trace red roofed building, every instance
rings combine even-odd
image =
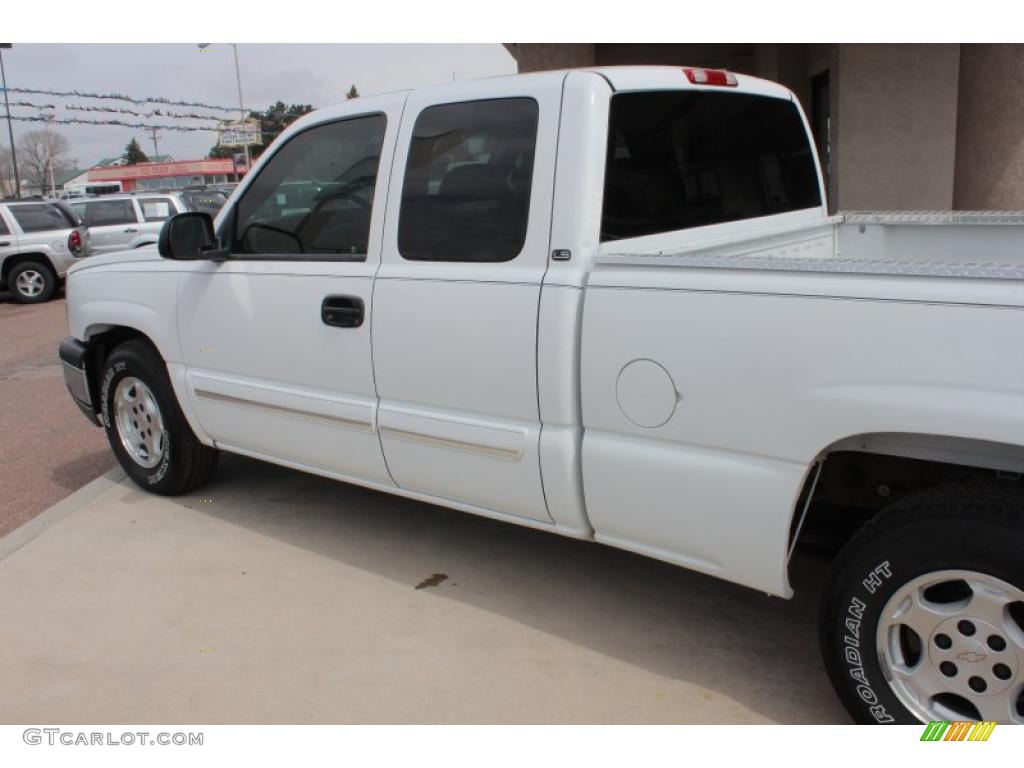
[[[182,188],[188,186],[221,184],[238,181],[248,169],[242,164],[238,166],[230,159],[208,159],[188,161],[153,162],[131,165],[111,165],[91,168],[88,172],[89,185],[119,183],[123,191],[176,188]]]

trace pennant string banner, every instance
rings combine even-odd
[[[235,118],[212,115],[205,115],[194,113],[188,113],[165,111],[158,109],[147,112],[141,112],[125,108],[118,108],[102,106],[92,106],[69,104],[64,107],[70,111],[95,112],[126,114],[136,117],[153,118],[163,118],[222,121],[227,122]]]
[[[124,114],[136,117],[200,120],[230,122],[233,118],[221,116],[165,111],[158,109],[147,112],[142,112],[125,108],[101,106],[91,106],[72,104],[68,104],[61,108],[71,111],[108,113],[113,114]],[[59,106],[52,104],[40,104],[18,100],[9,102],[12,107],[21,107],[42,110],[57,110]]]
[[[16,94],[39,95],[66,98],[83,98],[121,101],[137,105],[152,104],[159,104],[170,106],[191,107],[222,111],[238,111],[237,107],[207,104],[208,103],[175,100],[159,97],[148,97],[134,98],[126,95],[113,93],[104,94],[80,91],[62,91],[13,87],[6,88],[9,93]],[[0,93],[5,89],[0,88]]]
[[[191,132],[210,132],[214,133],[218,132],[218,127],[208,127],[162,124],[152,124],[132,123],[114,119],[100,120],[73,118],[57,118],[50,116],[27,116],[11,115],[10,119],[15,121],[38,122],[49,124],[73,124],[103,126],[114,126],[138,129],[151,129],[155,128],[161,130]]]

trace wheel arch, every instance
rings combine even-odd
[[[203,429],[193,409],[184,378],[183,367],[172,362],[151,335],[134,326],[105,323],[94,323],[87,326],[83,333],[83,340],[87,348],[86,376],[94,411],[99,414],[102,408],[101,395],[101,377],[106,360],[114,349],[128,341],[139,340],[150,346],[159,357],[163,360],[170,383],[182,412],[197,438],[205,445],[214,445],[213,441]]]
[[[0,267],[0,284],[6,285],[11,271],[17,266],[23,263],[35,261],[42,261],[51,271],[56,278],[59,272],[50,256],[43,252],[37,251],[13,254],[4,259]]]
[[[891,432],[856,434],[837,440],[822,449],[811,463],[791,515],[789,555],[798,547],[806,546],[833,554],[875,515],[900,499],[934,487],[961,482],[987,481],[1011,484],[1024,488],[1024,446],[954,435]]]
[[[148,335],[134,327],[119,325],[98,323],[86,327],[82,340],[86,346],[86,378],[94,412],[99,413],[101,409],[100,396],[100,377],[106,360],[115,348],[130,340],[142,340],[159,353],[159,349],[153,340]]]

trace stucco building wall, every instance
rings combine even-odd
[[[1024,96],[1021,91],[1024,80],[1024,45],[1016,44],[994,45],[966,45],[961,45],[961,60],[959,86],[959,118],[957,128],[954,204],[957,209],[986,209],[997,208],[1024,210]]]
[[[816,134],[827,176],[831,209],[1024,209],[1024,99],[1019,95],[1024,76],[1024,44],[855,44],[681,43],[677,44],[577,43],[572,44],[506,44],[523,72],[558,68],[636,64],[719,67],[775,80],[792,89],[812,119],[818,115]]]

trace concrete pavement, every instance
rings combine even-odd
[[[173,723],[677,723],[850,722],[833,695],[817,653],[815,623],[817,563],[800,564],[797,600],[786,602],[621,551],[491,521],[227,455],[213,483],[191,495],[170,500],[142,493],[115,470],[0,540],[0,723]]]

